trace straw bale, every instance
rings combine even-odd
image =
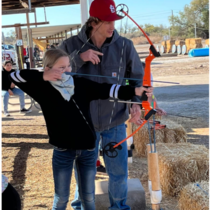
[[[134,142],[135,147],[136,155],[140,157],[145,157],[147,154],[147,144],[149,144],[149,139],[148,124],[146,124],[133,136]],[[163,142],[164,140],[164,133],[163,129],[160,129],[155,131],[156,142]],[[138,127],[137,125],[133,125],[133,131],[137,129]],[[150,131],[152,139],[153,142],[153,131]]]
[[[205,42],[206,45],[209,45],[209,39],[206,39]]]
[[[162,124],[166,125],[166,129],[165,127],[164,132],[165,136],[164,141],[166,143],[180,143],[187,142],[187,134],[186,130],[182,127],[182,125],[176,123],[170,120],[164,119],[162,121],[161,119],[161,124]]]
[[[201,44],[202,40],[201,38],[194,38],[190,39],[190,44]]]
[[[190,38],[186,39],[185,38],[185,42],[186,46],[190,44]]]
[[[167,40],[166,43],[167,45],[171,45],[175,44],[175,40]]]
[[[187,135],[185,129],[180,125],[176,123],[169,120],[164,119],[160,121],[162,125],[166,125],[166,128],[158,130],[155,131],[156,142],[169,143],[175,143],[186,142],[187,140]],[[148,125],[146,124],[133,136],[135,148],[137,156],[144,157],[147,155],[146,146],[149,142],[149,140]],[[135,131],[136,130],[138,126],[133,124],[133,131]],[[153,133],[151,130],[151,136],[153,137]],[[152,137],[152,140],[153,142],[153,138]]]
[[[180,45],[181,46],[185,45],[185,41],[183,40],[176,40],[175,43],[176,46]]]
[[[157,149],[159,156],[159,166],[160,178],[161,188],[164,193],[173,196],[177,196],[180,192],[183,187],[191,182],[198,182],[202,180],[207,181],[209,177],[209,150],[205,146],[201,145],[196,145],[188,143],[181,143],[177,144],[167,143],[157,143]]]
[[[209,197],[207,193],[209,192],[209,182],[205,181],[202,181],[198,183],[191,183],[185,186],[180,193],[180,195],[178,205],[180,210],[198,210],[200,209],[205,210],[209,210]],[[201,188],[198,187],[197,184],[199,184]]]
[[[202,48],[202,44],[201,43],[199,44],[190,44],[189,48],[190,46],[190,49],[193,49]]]
[[[161,45],[165,47],[166,45],[166,41],[162,41],[161,44]]]

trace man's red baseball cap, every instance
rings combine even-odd
[[[114,21],[122,19],[123,17],[116,14],[116,9],[115,2],[112,0],[94,0],[91,4],[89,12],[90,16],[95,17],[103,21]]]

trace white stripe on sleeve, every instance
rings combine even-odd
[[[18,79],[22,82],[26,82],[20,75],[20,70],[18,70],[17,72],[16,70],[16,75]]]
[[[114,91],[116,84],[113,84],[110,90],[110,94],[109,95],[112,99],[114,97],[113,94],[114,96]]]
[[[115,99],[118,99],[118,92],[121,85],[118,85],[115,90],[115,97],[114,95]]]
[[[13,80],[19,83],[21,82],[15,77],[15,73],[17,72],[12,72],[10,75]]]

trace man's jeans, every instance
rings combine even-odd
[[[59,148],[55,149],[54,148],[52,166],[53,164],[53,171],[55,191],[53,206],[52,210],[65,210],[67,205],[70,193],[70,185],[72,173],[73,165],[77,168],[78,173],[79,187],[79,193],[81,200],[82,205],[81,210],[95,210],[95,199],[94,195],[95,183],[95,153],[93,149],[93,151],[85,150],[73,150],[57,149]]]
[[[19,96],[20,106],[20,110],[22,110],[25,106],[24,96],[24,92],[21,90],[17,88],[13,88],[15,89],[12,89],[13,94]],[[8,108],[9,96],[10,96],[8,91],[2,90],[3,103],[4,113],[7,113],[8,112]]]
[[[121,151],[117,149],[118,155],[117,157],[113,158],[108,157],[105,153],[103,156],[106,168],[106,172],[107,172],[109,176],[108,189],[110,204],[109,210],[128,210],[132,209],[130,207],[126,205],[127,193],[127,185],[128,169],[127,160],[128,158],[127,143],[125,142],[121,144],[122,148]],[[120,125],[110,129],[111,130],[107,130],[100,132],[96,132],[97,138],[95,153],[95,174],[96,172],[96,163],[98,155],[98,149],[100,138],[101,135],[102,139],[102,147],[104,148],[108,143],[113,142],[119,142],[126,138],[126,128],[124,123]],[[80,199],[78,195],[77,188],[76,189],[75,196],[75,200],[71,203],[72,207],[76,210],[80,210],[81,209],[80,204]],[[75,176],[77,180],[77,174],[75,169]]]

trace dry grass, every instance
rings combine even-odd
[[[160,143],[156,145],[159,156],[159,164],[160,178],[161,186],[163,193],[173,196],[177,196],[182,188],[186,185],[191,182],[202,181],[200,180],[208,181],[209,177],[209,150],[205,146],[199,145],[195,145],[188,143],[171,144]]]
[[[197,209],[208,210],[209,208],[209,182],[205,181],[201,181],[200,183],[191,183],[184,187],[180,194],[179,203],[179,209],[182,210],[199,210]]]
[[[147,44],[148,44],[148,40],[144,37],[142,36],[140,37],[135,37],[130,40],[132,40],[134,45]],[[154,44],[157,44],[161,42],[162,38],[162,37],[155,36],[151,36],[149,37]]]

